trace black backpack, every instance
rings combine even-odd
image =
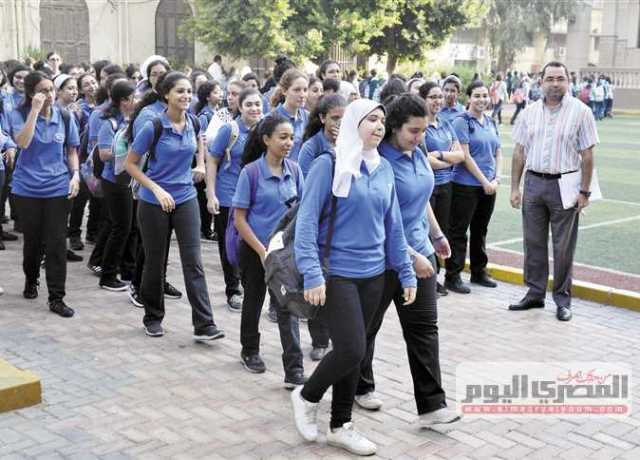
[[[271,292],[282,307],[287,309],[294,315],[300,318],[315,318],[322,307],[310,304],[304,298],[304,288],[303,277],[298,270],[295,260],[294,243],[296,225],[299,202],[295,202],[289,209],[273,232],[269,239],[269,244],[265,261],[265,281]],[[330,253],[335,221],[337,204],[337,197],[331,193],[329,215],[328,229],[325,246],[321,262],[325,278],[328,274]],[[335,160],[331,152],[325,152],[332,158],[332,179],[335,171]]]

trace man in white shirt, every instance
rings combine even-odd
[[[222,65],[222,57],[219,55],[215,55],[213,61],[213,63],[209,66],[208,71],[212,78],[218,82],[223,84],[224,75]]]

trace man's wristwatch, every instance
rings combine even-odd
[[[591,192],[589,191],[584,190],[580,190],[579,193],[587,198],[590,198],[591,194]]]

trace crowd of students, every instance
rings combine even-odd
[[[183,296],[165,277],[171,238],[175,232],[196,341],[215,340],[225,336],[215,322],[201,255],[201,242],[217,238],[228,309],[241,315],[241,361],[248,372],[263,373],[267,367],[260,354],[260,317],[267,290],[264,264],[270,235],[293,203],[299,203],[295,240],[295,263],[303,276],[306,301],[322,306],[320,315],[308,321],[313,347],[311,358],[320,362],[312,374],[305,376],[298,318],[270,295],[270,315],[279,325],[285,388],[290,388],[296,428],[305,440],[317,439],[317,406],[328,389],[333,387],[329,443],[363,456],[375,453],[376,445],[354,429],[351,417],[353,402],[368,410],[379,410],[383,402],[376,396],[373,363],[375,340],[390,302],[396,305],[407,348],[420,423],[425,427],[454,423],[459,418],[446,404],[440,377],[437,298],[451,291],[466,294],[471,290],[461,277],[468,245],[471,258],[471,283],[487,287],[497,286],[487,273],[486,236],[500,179],[501,149],[497,126],[487,114],[491,90],[479,79],[467,85],[468,109],[457,102],[464,85],[455,74],[439,82],[391,77],[373,99],[361,98],[357,86],[342,79],[342,70],[336,61],[323,62],[317,75],[307,75],[286,58],[277,60],[272,82],[260,87],[258,77],[250,73],[223,86],[205,71],[178,72],[162,56],[151,56],[139,68],[99,61],[88,68],[66,64],[54,52],[38,71],[16,62],[8,65],[2,93],[0,186],[9,198],[14,228],[23,234],[24,298],[38,298],[40,266],[45,268],[49,310],[65,318],[75,313],[64,301],[67,259],[86,244],[94,244],[87,266],[99,278],[98,287],[111,291],[126,291],[133,305],[144,309],[143,330],[150,337],[164,336],[165,299]],[[85,209],[89,209],[84,241],[80,235]],[[440,267],[446,270],[443,285],[436,281]],[[239,246],[229,246],[234,230],[239,236]],[[15,235],[3,231],[2,240],[16,240]],[[329,255],[324,271],[320,254]]]

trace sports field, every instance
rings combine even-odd
[[[590,204],[581,217],[576,262],[587,265],[631,274],[640,275],[640,116],[618,116],[613,119],[607,119],[597,123],[601,143],[595,148],[595,162],[604,199]],[[512,209],[509,203],[511,157],[513,147],[510,125],[504,124],[501,129],[504,157],[503,178],[488,236],[488,247],[507,252],[522,252],[522,232],[520,211]],[[640,291],[640,276],[634,289]],[[635,275],[629,278],[635,281]]]

